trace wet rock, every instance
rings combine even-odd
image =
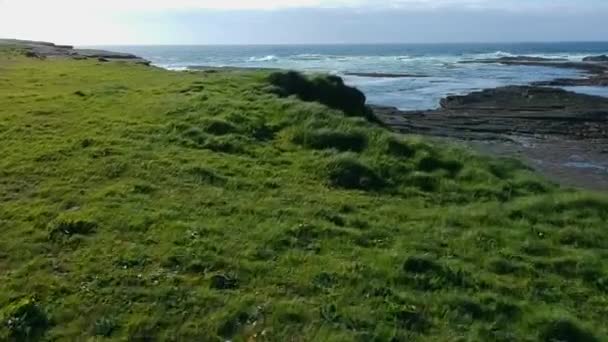
[[[474,92],[463,96],[450,96],[442,99],[440,109],[423,111],[401,111],[392,107],[373,106],[374,114],[387,126],[401,133],[426,135],[462,141],[487,154],[523,158],[538,170],[559,183],[593,189],[608,189],[608,180],[604,171],[597,168],[578,168],[568,167],[569,155],[580,154],[595,165],[608,166],[607,154],[608,148],[608,98],[580,94],[560,89],[534,86],[511,86]]]
[[[460,62],[469,64],[473,63],[513,65],[539,66],[581,70],[591,74],[587,78],[566,79],[558,79],[550,81],[537,82],[532,84],[538,86],[608,86],[608,56],[603,55],[601,56],[593,56],[584,58],[581,62],[562,59],[550,59],[546,58],[522,56],[514,57],[506,57],[490,59],[469,60]]]
[[[588,77],[589,78],[575,79],[561,78],[549,81],[534,82],[533,85],[540,86],[558,86],[562,87],[571,86],[598,86],[603,87],[608,86],[608,74],[604,73],[604,74],[597,75]]]
[[[580,112],[589,112],[599,110],[608,110],[608,99],[600,97],[575,93],[560,89],[546,87],[524,86],[508,86],[504,87],[473,92],[463,96],[448,96],[440,101],[442,109],[457,110],[464,110],[468,109],[479,110],[483,110],[487,112],[516,112],[520,111],[533,112],[545,112],[558,110]],[[577,117],[576,112],[570,116]]]
[[[130,60],[141,59],[137,56],[132,54],[107,51],[103,50],[83,49],[77,49],[72,51],[76,53],[76,54],[90,58],[118,59],[125,60]]]
[[[608,55],[600,55],[598,56],[591,56],[583,58],[583,61],[586,62],[608,62]]]
[[[383,123],[405,133],[422,134],[471,140],[496,140],[511,141],[513,135],[558,135],[578,139],[608,139],[608,98],[580,94],[560,89],[528,86],[509,86],[493,89],[489,89],[462,96],[449,96],[441,100],[441,108],[436,110],[403,112],[391,107],[374,107],[374,112]]]

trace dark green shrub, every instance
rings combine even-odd
[[[203,122],[202,128],[205,132],[213,135],[224,135],[235,132],[238,129],[234,125],[226,121],[218,119],[209,119]]]
[[[49,237],[52,241],[63,236],[68,237],[74,235],[87,235],[91,234],[95,231],[97,227],[97,223],[83,220],[59,220],[50,224]]]
[[[270,126],[265,123],[261,121],[254,121],[249,123],[243,127],[243,131],[249,136],[257,140],[262,141],[266,141],[271,140],[274,138],[277,127]]]
[[[304,101],[312,101],[319,102],[329,107],[340,110],[350,116],[362,116],[375,121],[373,114],[370,109],[366,107],[366,97],[362,92],[355,88],[346,86],[340,77],[327,75],[309,78],[295,71],[281,72],[274,73],[269,76],[269,82],[277,88],[276,92],[280,96],[288,96],[295,95]]]
[[[313,286],[319,289],[324,289],[331,288],[335,286],[337,282],[337,277],[336,275],[332,273],[323,272],[318,274],[312,279]]]
[[[475,301],[469,298],[459,298],[448,303],[449,308],[459,314],[457,316],[462,316],[469,317],[476,320],[481,319],[488,318],[487,308]]]
[[[329,183],[331,186],[349,189],[373,190],[383,187],[385,183],[370,167],[353,158],[345,156],[340,156],[329,162],[326,167]]]
[[[421,172],[414,172],[407,177],[407,184],[411,186],[416,187],[423,191],[428,192],[432,192],[437,190],[440,184],[440,179],[430,174],[425,173]]]
[[[218,274],[211,277],[210,284],[210,288],[218,290],[230,290],[238,288],[239,282],[237,277],[233,275],[227,274]]]
[[[38,305],[34,299],[26,298],[13,303],[4,308],[0,312],[0,339],[10,341],[34,341],[39,340],[49,326],[49,322],[44,312]]]
[[[96,336],[109,337],[118,329],[118,322],[114,318],[110,317],[102,317],[95,322],[93,330],[93,334]]]
[[[386,152],[394,156],[408,158],[413,157],[416,153],[416,149],[405,142],[404,142],[392,137],[391,137],[386,140]]]
[[[439,263],[425,256],[412,256],[406,260],[402,267],[404,273],[400,279],[403,283],[423,291],[434,291],[451,287],[471,288],[478,286],[473,280],[473,276],[467,272],[460,269],[454,269]]]
[[[559,319],[546,323],[541,331],[540,336],[541,340],[545,342],[599,342],[599,339],[576,323],[567,319]]]
[[[336,149],[340,151],[348,151],[361,152],[367,147],[367,136],[361,131],[340,131],[328,129],[308,130],[303,129],[294,134],[292,141],[299,145],[314,149]]]
[[[488,265],[490,269],[493,273],[501,275],[512,274],[516,273],[522,270],[522,266],[514,261],[502,258],[495,258],[488,261]]]
[[[425,331],[430,327],[430,323],[421,312],[416,311],[408,308],[403,310],[398,310],[394,313],[394,317],[395,321],[399,326],[408,330],[416,332],[421,333]]]
[[[404,271],[414,273],[420,273],[437,272],[441,270],[441,266],[437,262],[426,256],[412,256],[408,257],[404,263],[403,268]]]
[[[451,175],[455,175],[461,170],[463,165],[459,162],[454,160],[444,160],[437,156],[428,156],[421,159],[418,163],[418,169],[425,172],[431,172],[439,170],[444,170],[448,171]]]

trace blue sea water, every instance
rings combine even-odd
[[[563,78],[583,77],[583,73],[576,70],[529,66],[508,66],[489,64],[464,64],[460,61],[521,55],[579,60],[588,55],[608,54],[608,42],[575,42],[571,43],[424,44],[335,45],[276,45],[226,46],[106,46],[102,48],[118,51],[133,53],[149,60],[155,65],[174,70],[185,70],[196,66],[277,68],[299,70],[306,72],[327,72],[343,76],[346,82],[361,89],[366,95],[369,103],[392,106],[402,109],[426,109],[437,108],[440,98],[452,94],[465,94],[471,91],[512,84],[527,84],[531,82]],[[396,78],[348,76],[351,72],[415,74],[421,77]],[[608,89],[596,87],[572,87],[568,90],[608,97]]]

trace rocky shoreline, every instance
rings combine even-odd
[[[510,86],[473,92],[463,96],[448,96],[441,100],[439,109],[423,111],[401,111],[395,108],[378,106],[373,107],[374,113],[387,126],[401,133],[425,135],[462,142],[489,154],[522,158],[538,170],[560,183],[597,190],[608,190],[608,98],[581,94],[547,86],[591,85],[608,86],[608,56],[596,56],[577,62],[530,57],[510,57],[490,60],[468,61],[464,63],[498,63],[508,65],[529,65],[579,69],[589,73],[588,77],[579,79],[560,79],[547,82],[537,82],[530,86]]]
[[[0,39],[0,45],[5,45],[14,46],[19,48],[25,50],[25,55],[32,58],[38,58],[42,59],[49,58],[61,58],[84,59],[96,59],[101,62],[121,61],[145,65],[150,65],[150,62],[138,56],[132,54],[93,49],[78,49],[68,45],[58,45],[47,42],[32,41],[11,39]]]
[[[558,79],[547,82],[537,82],[529,86],[511,86],[474,92],[463,96],[448,96],[441,100],[439,109],[423,111],[402,111],[392,107],[371,106],[377,118],[390,128],[402,133],[426,135],[455,142],[463,142],[485,153],[496,155],[522,158],[538,170],[561,184],[598,190],[608,190],[608,98],[580,94],[546,86],[608,86],[608,56],[591,56],[579,62],[557,59],[549,59],[533,57],[506,57],[495,59],[465,61],[461,63],[498,63],[506,65],[526,65],[578,69],[587,73],[586,78],[570,79]],[[0,45],[12,45],[25,51],[26,55],[32,58],[53,58],[96,59],[101,62],[118,61],[149,65],[149,61],[134,55],[100,50],[79,49],[69,46],[42,42],[0,39]],[[371,77],[425,77],[422,75],[365,73],[351,73],[350,76]],[[196,69],[214,72],[242,68],[222,68],[200,67]]]
[[[473,64],[477,63],[486,64],[518,65],[529,66],[537,66],[561,68],[582,70],[588,74],[583,78],[565,78],[548,81],[536,82],[532,85],[545,86],[608,86],[608,56],[602,55],[600,56],[590,56],[582,59],[582,61],[572,61],[564,59],[552,59],[537,57],[520,56],[518,57],[504,57],[492,59],[473,60],[459,62],[465,64]]]

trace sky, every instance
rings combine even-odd
[[[608,41],[608,0],[0,0],[0,38],[13,38],[50,41],[63,44],[86,45],[143,44],[268,44],[361,43],[422,43],[568,41]]]

